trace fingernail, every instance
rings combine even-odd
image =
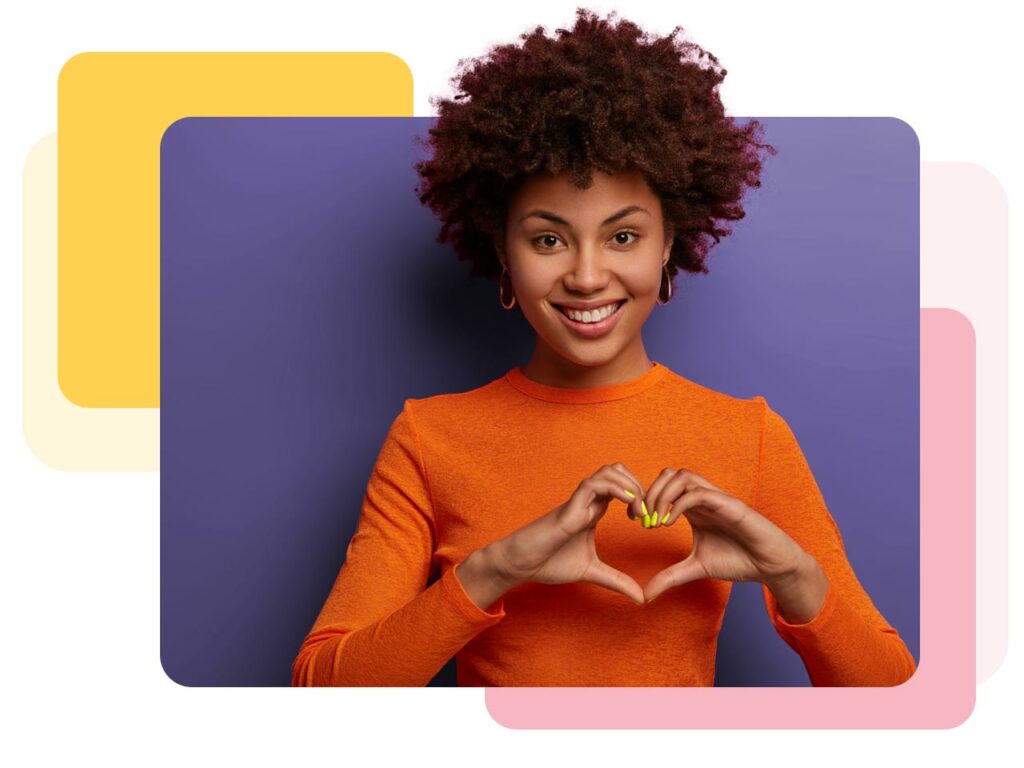
[[[651,520],[649,515],[645,513],[643,517],[643,528],[651,528]]]
[[[645,500],[641,500],[641,507],[644,515],[648,515],[650,514],[647,509],[646,507]]]
[[[632,492],[627,489],[623,489],[624,493],[626,493],[631,499],[635,499],[637,497]]]
[[[660,524],[660,523],[656,509],[653,513],[653,526],[657,528]]]

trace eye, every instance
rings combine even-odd
[[[613,237],[618,245],[630,245],[641,236],[635,232],[627,230],[623,230],[616,233]],[[636,239],[623,242],[623,241],[617,239],[623,236],[631,236]]]
[[[549,233],[533,238],[532,242],[542,248],[553,248],[560,239],[555,235]],[[556,241],[555,243],[547,242],[551,240]]]

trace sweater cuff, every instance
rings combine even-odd
[[[455,572],[461,562],[447,570],[442,576],[440,580],[450,601],[471,623],[485,627],[498,623],[505,616],[504,601],[504,595],[491,606],[489,611],[481,609],[466,592]]]
[[[894,629],[878,627],[860,613],[831,585],[818,616],[803,624],[791,624],[779,615],[774,597],[765,586],[764,594],[769,616],[779,635],[802,659],[813,686],[900,686],[913,675],[917,664]]]

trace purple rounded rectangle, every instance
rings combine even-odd
[[[518,313],[500,309],[495,284],[469,278],[468,266],[435,241],[439,225],[415,197],[415,135],[424,135],[433,118],[185,118],[171,125],[161,143],[161,657],[167,675],[183,685],[288,685],[292,660],[338,573],[380,443],[404,399],[475,388],[529,359],[534,333]],[[796,434],[846,544],[848,558],[869,595],[919,660],[919,146],[911,127],[893,118],[759,118],[779,154],[766,160],[761,187],[746,197],[746,215],[712,251],[707,276],[679,276],[674,301],[655,310],[643,331],[649,356],[704,385],[742,398],[762,394]],[[806,686],[802,662],[773,631],[757,584],[735,584],[719,640],[715,686]],[[451,663],[433,684],[454,684]]]

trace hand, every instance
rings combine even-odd
[[[601,561],[595,549],[595,528],[613,498],[622,500],[640,516],[643,488],[634,476],[620,463],[604,466],[582,481],[566,502],[491,545],[493,560],[501,578],[511,583],[534,582],[548,584],[563,584],[584,581],[621,593],[639,604],[643,603],[644,591],[634,579]]]
[[[688,470],[665,468],[653,483],[645,496],[648,508],[662,516],[671,504],[671,511],[663,524],[671,526],[683,514],[692,526],[693,549],[687,558],[657,573],[644,588],[645,599],[650,602],[666,590],[700,579],[709,578],[737,581],[759,581],[770,585],[785,582],[805,566],[809,556],[791,537],[769,520],[734,497],[722,491],[703,478]]]

